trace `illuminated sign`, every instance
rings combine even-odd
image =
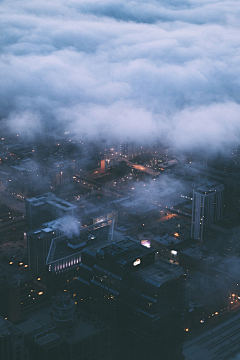
[[[148,240],[141,240],[141,245],[146,246],[144,247],[150,248],[151,246],[150,241]]]
[[[141,264],[141,259],[137,259],[133,262],[133,266],[137,266],[137,265]]]

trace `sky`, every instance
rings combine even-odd
[[[219,151],[225,147],[238,145],[240,134],[240,28],[240,2],[225,0],[137,0],[133,1],[121,0],[54,0],[50,2],[43,0],[2,0],[0,4],[1,43],[0,66],[1,77],[0,92],[1,118],[6,120],[10,130],[14,132],[35,134],[42,131],[47,127],[60,127],[75,134],[80,139],[87,136],[91,139],[100,138],[105,136],[142,142],[163,141],[180,150],[194,150],[206,148],[210,151]]]

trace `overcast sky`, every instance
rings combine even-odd
[[[141,141],[158,139],[170,142],[180,149],[192,149],[199,148],[220,149],[224,146],[234,146],[239,143],[240,129],[240,35],[240,3],[236,1],[219,0],[168,0],[164,1],[142,0],[129,1],[119,0],[57,0],[49,1],[7,0],[0,2],[1,46],[0,69],[1,73],[0,96],[1,116],[8,119],[9,126],[16,131],[33,133],[44,128],[46,123],[62,124],[64,128],[73,131],[81,137],[86,134],[93,138],[101,133],[105,133],[122,138],[127,134],[132,138]]]

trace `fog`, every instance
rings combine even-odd
[[[239,87],[240,77],[239,52],[240,45],[239,28],[240,4],[232,1],[147,1],[101,0],[75,1],[19,1],[15,2],[11,1],[1,1],[1,10],[0,21],[2,25],[0,68],[2,72],[0,105],[2,110],[1,117],[7,121],[10,130],[22,134],[29,133],[33,135],[42,131],[47,127],[59,127],[72,132],[78,137],[101,138],[107,137],[116,139],[127,135],[132,140],[150,143],[154,140],[162,140],[178,149],[188,150],[206,147],[213,151],[219,150],[226,146],[234,146],[239,143],[240,123]]]

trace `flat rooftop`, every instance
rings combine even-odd
[[[79,342],[80,340],[96,334],[99,332],[100,326],[103,330],[108,328],[104,324],[99,321],[93,320],[84,313],[80,313],[80,316],[75,315],[75,327],[73,331],[70,336],[66,336],[66,330],[55,327],[54,319],[52,315],[52,306],[47,306],[33,313],[27,315],[27,320],[17,325],[17,327],[25,333],[23,334],[35,335],[39,336],[37,342],[41,345],[51,342],[58,338],[62,341],[70,344],[72,343]]]
[[[41,194],[43,195],[38,195],[38,196],[26,199],[26,201],[32,203],[42,201],[46,202],[45,201],[48,199],[56,197],[54,196],[56,195],[50,192],[49,193]]]
[[[105,244],[108,239],[109,231],[109,227],[107,224],[106,226],[100,227],[96,229],[91,229],[91,227],[85,228],[87,229],[82,229],[79,236],[76,236],[70,239],[66,239],[62,241],[58,242],[57,241],[55,252],[53,257],[53,261],[55,261],[71,255],[76,254],[82,251],[84,247],[88,246],[94,243],[99,241],[103,241]]]
[[[78,208],[77,206],[66,201],[62,199],[58,198],[52,198],[54,199],[47,200],[45,201],[49,204],[57,207],[63,210],[77,209]]]
[[[226,288],[227,287],[223,286],[222,278],[218,277],[217,278],[210,275],[202,272],[196,271],[196,272],[188,274],[186,283],[188,287],[189,300],[193,303],[203,306],[204,305],[205,307],[209,305],[216,304],[218,300],[222,298],[226,293]]]
[[[159,211],[159,207],[150,203],[146,203],[146,199],[140,198],[136,198],[134,199],[126,200],[120,203],[122,207],[124,207],[128,209],[128,211],[134,214],[144,213],[155,210],[158,211]]]
[[[213,181],[209,181],[202,185],[197,188],[196,192],[199,192],[206,195],[214,192],[224,190],[224,185],[223,185],[220,183]]]
[[[137,275],[140,276],[147,278],[154,281],[159,284],[159,286],[176,278],[184,274],[184,273],[183,269],[179,266],[174,264],[171,264],[163,260],[156,260],[155,263],[141,269],[136,272]]]
[[[159,235],[152,237],[152,241],[153,240],[160,243],[161,244],[165,245],[166,246],[174,245],[179,243],[183,240],[181,240],[178,238],[171,236],[169,236],[168,234],[164,236],[161,236]]]
[[[205,262],[210,264],[211,263],[213,264],[218,262],[222,260],[223,259],[221,256],[212,254],[204,254],[202,250],[199,246],[193,245],[191,247],[182,251],[181,252],[181,253],[189,256],[195,259],[196,260],[201,260]]]

